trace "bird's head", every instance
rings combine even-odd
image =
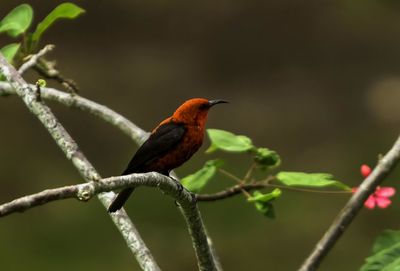
[[[209,100],[202,98],[194,98],[184,102],[174,113],[172,117],[175,120],[184,122],[188,124],[199,125],[204,125],[207,118],[208,110],[216,104],[227,103],[227,101],[221,100]]]

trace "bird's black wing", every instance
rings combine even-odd
[[[142,172],[146,167],[151,162],[167,153],[171,149],[177,145],[181,140],[186,130],[183,124],[171,122],[169,122],[158,127],[150,136],[141,146],[137,151],[131,160],[126,169],[122,174],[123,175]]]
[[[147,172],[146,166],[157,158],[162,156],[179,143],[184,135],[186,130],[183,124],[169,122],[158,127],[142,145],[135,154],[128,165],[127,169],[121,174],[124,175],[134,173]],[[107,210],[112,213],[120,209],[124,204],[134,190],[134,188],[128,188],[122,190],[117,196]]]

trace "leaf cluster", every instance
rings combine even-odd
[[[360,271],[396,271],[400,270],[400,231],[389,230],[385,230],[376,240],[373,246],[372,255],[367,258],[365,264],[361,267]]]
[[[208,129],[207,134],[210,140],[211,144],[205,153],[210,154],[219,151],[237,154],[245,153],[251,160],[252,165],[243,178],[236,177],[233,173],[226,174],[227,171],[223,170],[224,161],[220,159],[208,160],[200,170],[183,178],[182,183],[188,190],[198,193],[215,177],[218,172],[224,173],[237,182],[240,187],[245,184],[264,183],[266,187],[271,187],[275,189],[266,193],[257,190],[250,194],[243,190],[248,202],[253,204],[257,210],[267,217],[274,218],[275,214],[273,203],[276,199],[280,198],[282,194],[281,188],[300,187],[307,187],[315,189],[330,187],[341,190],[350,191],[350,187],[335,179],[332,174],[324,173],[313,173],[280,171],[275,175],[270,174],[272,170],[276,170],[281,164],[281,158],[277,152],[268,148],[255,146],[250,138],[244,135],[238,135],[224,130],[214,129]],[[254,179],[253,174],[255,170],[259,170],[263,174],[263,179],[258,181]],[[271,184],[272,180],[280,184]]]
[[[7,14],[0,22],[0,33],[4,33],[13,38],[20,38],[20,41],[6,45],[0,49],[0,51],[10,64],[14,64],[17,60],[21,61],[26,56],[37,52],[38,45],[44,33],[57,21],[61,19],[74,19],[85,12],[83,9],[72,3],[66,2],[59,5],[54,9],[40,22],[39,22],[34,30],[29,33],[29,29],[32,23],[34,13],[32,7],[28,4],[22,4],[16,7]]]

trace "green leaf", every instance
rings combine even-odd
[[[34,43],[38,41],[43,33],[56,21],[59,19],[74,19],[86,11],[73,3],[66,2],[59,5],[46,16],[45,19],[38,24],[36,29],[32,36],[32,42]]]
[[[11,43],[13,44],[9,44],[0,49],[0,52],[6,59],[10,64],[13,64],[13,60],[20,47],[20,43]],[[6,79],[4,75],[0,73],[0,81],[6,81]]]
[[[219,168],[223,165],[223,161],[218,159],[214,160],[210,160],[205,163],[202,169],[201,169],[196,172],[181,179],[181,182],[184,187],[190,191],[198,193],[211,179],[215,174]]]
[[[8,13],[0,22],[0,33],[5,32],[12,37],[16,37],[26,31],[30,25],[32,21],[33,15],[33,11],[30,5],[26,4],[23,4],[18,6]]]
[[[273,201],[281,196],[282,192],[279,188],[275,188],[272,192],[265,194],[259,191],[254,191],[251,197],[247,198],[248,202],[251,202],[255,204],[255,208],[260,212],[267,217],[272,219],[275,218],[275,212],[274,207],[272,204]]]
[[[254,158],[257,163],[262,166],[266,168],[272,167],[279,166],[281,162],[280,156],[274,151],[271,150],[267,148],[257,148],[255,152],[255,156]]]
[[[396,259],[390,263],[385,266],[382,270],[385,271],[400,271],[400,260],[399,255],[396,255],[397,259]]]
[[[12,64],[14,58],[19,49],[21,44],[19,43],[11,43],[13,44],[9,44],[0,49],[0,53],[5,57],[8,62]]]
[[[318,187],[329,187],[329,186],[338,188],[344,190],[351,190],[351,188],[344,184],[334,179],[333,175],[325,173],[314,173],[292,172],[281,172],[275,177],[282,183],[288,186],[295,186]]]
[[[378,236],[374,243],[373,248],[373,253],[375,254],[388,247],[389,247],[398,243],[400,243],[400,231],[390,230],[385,230],[382,234]]]
[[[242,135],[236,135],[230,132],[222,130],[216,129],[207,129],[207,133],[211,141],[211,145],[206,151],[206,153],[210,153],[215,151],[219,149],[224,151],[231,152],[245,152],[250,150],[254,148],[251,139],[246,136]]]
[[[257,190],[253,192],[252,196],[247,199],[250,202],[265,202],[263,203],[269,202],[281,196],[282,192],[279,188],[275,188],[272,192],[265,194]]]
[[[255,202],[255,208],[265,216],[271,219],[275,219],[276,217],[274,206],[270,203]]]
[[[382,234],[377,237],[374,243],[372,251],[372,255],[367,258],[365,264],[361,267],[360,271],[400,271],[400,231],[389,230],[385,230]]]

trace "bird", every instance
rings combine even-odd
[[[149,137],[139,148],[133,156],[127,167],[121,175],[126,175],[134,173],[158,172],[164,175],[169,176],[170,171],[180,166],[192,157],[193,154],[201,147],[205,132],[205,126],[207,119],[209,109],[218,104],[227,103],[227,101],[218,99],[214,100],[210,100],[203,98],[194,98],[186,101],[176,109],[172,115],[164,120],[157,126],[152,131]],[[108,212],[113,213],[121,209],[135,188],[126,188],[119,193],[108,208]]]

